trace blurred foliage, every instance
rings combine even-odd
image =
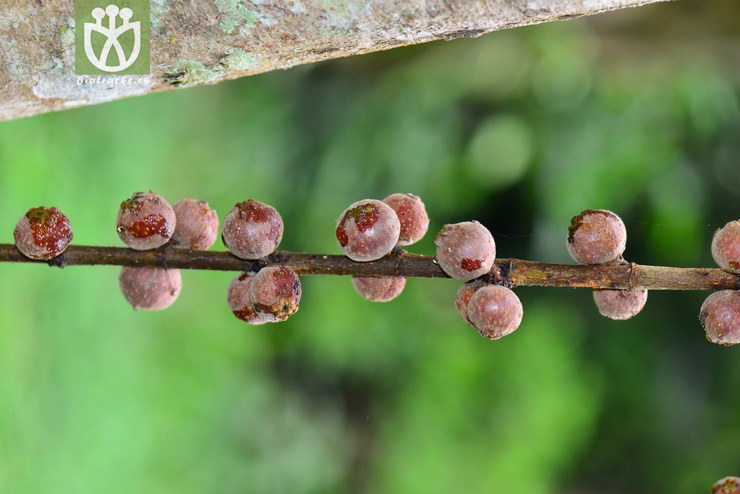
[[[233,273],[186,272],[181,300],[164,313],[133,312],[118,293],[115,267],[51,269],[26,265],[2,265],[0,269],[0,492],[14,493],[282,493],[405,492],[608,493],[699,492],[740,465],[740,350],[708,345],[696,318],[705,293],[651,293],[646,310],[630,322],[600,319],[587,290],[518,289],[526,310],[521,330],[500,342],[488,343],[460,321],[452,303],[455,281],[410,280],[403,296],[387,305],[370,304],[354,293],[348,278],[305,278],[302,308],[289,322],[271,327],[247,327],[225,308],[225,289]],[[33,205],[57,205],[72,219],[77,244],[120,245],[113,224],[119,202],[136,190],[154,189],[173,201],[185,196],[206,199],[223,215],[238,201],[252,196],[276,206],[287,222],[283,249],[339,253],[332,233],[336,216],[349,202],[399,191],[420,194],[430,211],[432,232],[446,222],[479,219],[494,232],[500,256],[568,262],[563,243],[570,218],[585,208],[608,208],[621,214],[630,232],[627,258],[641,263],[708,266],[711,231],[739,215],[740,85],[713,57],[658,58],[647,68],[637,60],[608,58],[608,45],[585,19],[498,33],[488,36],[320,64],[204,88],[151,96],[0,124],[0,242],[11,242],[14,221]],[[433,253],[432,233],[412,251]]]

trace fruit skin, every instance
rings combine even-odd
[[[353,285],[358,294],[370,301],[375,302],[388,302],[396,298],[402,293],[406,283],[406,278],[402,277],[352,277]]]
[[[523,308],[519,299],[513,291],[501,285],[488,285],[477,289],[468,302],[467,318],[482,336],[491,340],[497,340],[515,331],[521,323],[523,315]]]
[[[740,494],[740,477],[728,476],[718,481],[713,485],[711,490],[711,494]]]
[[[400,231],[397,245],[402,246],[407,246],[415,243],[422,239],[428,230],[429,224],[429,218],[423,201],[417,195],[396,193],[388,196],[382,201],[395,211],[399,219],[400,225]]]
[[[272,266],[261,269],[252,279],[249,289],[249,301],[254,310],[271,322],[285,321],[298,310],[302,292],[300,280],[294,271],[286,267],[280,266]]]
[[[196,250],[208,250],[216,241],[218,237],[219,223],[217,212],[209,207],[207,202],[194,199],[184,199],[179,201],[173,206],[176,216],[176,227],[172,239],[174,244],[184,248]]]
[[[585,210],[578,215],[572,218],[566,244],[568,252],[573,259],[580,264],[607,264],[618,260],[625,250],[627,237],[626,228],[620,217],[608,210]]]
[[[283,237],[284,226],[283,219],[276,209],[264,203],[250,199],[237,204],[224,219],[222,227],[222,240],[230,252],[239,258],[251,260],[260,259],[274,252],[277,248]]]
[[[711,246],[712,255],[715,261],[721,268],[735,272],[740,274],[740,220],[729,221],[723,228],[717,230],[714,234]]]
[[[488,285],[488,283],[478,280],[461,285],[457,292],[455,299],[455,306],[460,316],[468,325],[473,326],[468,317],[467,311],[470,300],[475,292],[482,287]]]
[[[22,254],[29,258],[39,260],[49,260],[60,255],[66,250],[74,235],[68,218],[56,207],[48,208],[41,206],[29,210],[18,222],[14,230],[14,237],[15,245]]]
[[[435,238],[436,250],[436,260],[445,273],[454,278],[469,281],[489,272],[493,266],[495,260],[496,248],[492,233],[477,221],[470,221],[445,225]]]
[[[122,294],[135,310],[145,310],[152,311],[166,309],[176,301],[182,288],[182,281],[180,271],[176,269],[166,269],[151,267],[123,267],[119,276],[119,284]]]
[[[603,290],[593,290],[593,299],[601,315],[614,320],[626,320],[641,312],[645,305],[648,297],[648,290],[617,290],[603,289]]]
[[[707,338],[710,342],[721,345],[728,346],[740,344],[740,291],[736,290],[724,290],[717,291],[708,296],[701,307],[699,319],[706,333]]]
[[[259,313],[254,310],[249,297],[249,291],[254,275],[247,273],[242,273],[233,279],[228,288],[227,293],[227,302],[230,309],[237,318],[252,325],[260,325],[271,321],[271,318]]]
[[[398,242],[401,226],[399,219],[395,212],[391,207],[380,201],[371,199],[365,199],[351,204],[339,217],[335,231],[336,237],[345,255],[354,261],[365,262],[380,259],[391,252]]]
[[[131,248],[135,250],[149,250],[163,246],[170,240],[176,228],[176,214],[171,205],[162,197],[150,191],[149,193],[138,192],[122,203],[117,217],[117,231],[122,241]]]

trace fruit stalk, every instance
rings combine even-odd
[[[346,275],[366,277],[395,276],[425,278],[448,278],[432,257],[397,250],[379,260],[367,262],[356,262],[342,255],[327,255],[278,251],[262,259],[254,261],[240,259],[227,252],[213,252],[182,249],[167,245],[154,250],[136,251],[126,248],[71,245],[63,254],[49,261],[37,261],[24,257],[13,244],[0,244],[0,262],[42,263],[60,267],[83,265],[151,266],[169,268],[232,271],[256,271],[267,266],[276,265],[289,267],[300,275]],[[740,290],[740,276],[717,268],[684,268],[642,265],[634,263],[619,265],[581,265],[555,264],[502,258],[496,259],[494,270],[482,278],[486,281],[512,287],[523,286],[666,290]]]

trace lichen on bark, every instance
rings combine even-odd
[[[153,0],[151,4],[151,76],[130,84],[80,84],[74,69],[75,47],[74,0],[49,0],[42,3],[6,0],[0,4],[0,121],[174,88],[216,83],[220,81],[327,59],[354,55],[435,40],[474,36],[501,29],[568,18],[661,1],[655,0],[283,0],[208,0],[200,2],[172,2],[168,0]]]

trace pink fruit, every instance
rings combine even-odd
[[[648,295],[648,290],[618,290],[604,289],[602,290],[594,290],[593,295],[594,301],[601,315],[616,320],[626,320],[638,314],[644,307],[646,303]]]
[[[284,321],[298,310],[302,292],[300,280],[294,271],[286,267],[278,266],[271,266],[262,269],[252,278],[249,290],[249,300],[254,310],[271,322]]]
[[[713,485],[711,490],[711,494],[740,494],[740,478],[738,477],[729,476],[720,480]]]
[[[405,246],[413,244],[419,241],[427,232],[429,225],[429,218],[424,204],[420,198],[411,194],[403,194],[398,193],[387,196],[383,201],[395,211],[398,217],[400,224],[400,230],[398,242],[398,246]]]
[[[571,220],[566,246],[571,257],[580,264],[607,264],[619,259],[625,250],[627,235],[625,226],[619,216],[607,210],[585,210]]]
[[[740,273],[740,220],[729,221],[723,228],[716,231],[713,237],[711,248],[713,257],[717,264],[724,269]]]
[[[43,207],[30,209],[18,222],[14,231],[15,244],[19,251],[29,258],[39,260],[49,260],[62,254],[74,237],[68,218],[56,207],[49,208]]]
[[[436,250],[436,260],[445,273],[454,278],[469,281],[489,272],[493,266],[496,253],[496,246],[490,231],[477,221],[465,222],[445,225],[435,238]]]
[[[490,285],[479,288],[472,296],[468,304],[468,319],[483,337],[493,340],[499,339],[515,331],[521,323],[523,315],[523,308],[519,299],[512,290],[498,285]]]
[[[345,255],[355,261],[365,262],[379,259],[390,253],[398,242],[401,227],[399,219],[393,209],[381,201],[366,199],[352,204],[343,212],[338,221],[335,233],[338,241]]]
[[[388,302],[398,297],[402,292],[406,283],[406,278],[402,277],[352,277],[353,285],[356,291],[367,300],[375,302]]]
[[[239,258],[253,260],[262,258],[274,252],[282,239],[284,227],[282,217],[273,207],[261,202],[250,199],[241,203],[236,204],[234,208],[224,219],[222,227],[222,240],[230,252]]]
[[[187,249],[207,251],[215,242],[218,236],[219,220],[216,211],[210,208],[207,202],[194,199],[184,199],[177,202],[173,208],[176,215],[176,227],[172,239],[174,244]]]
[[[255,311],[251,303],[249,296],[249,292],[252,280],[254,276],[247,273],[242,273],[232,280],[228,288],[227,295],[227,302],[234,315],[241,320],[253,325],[260,325],[271,321],[272,319],[265,316]]]
[[[723,290],[712,293],[708,296],[701,307],[699,319],[706,333],[707,338],[710,342],[726,346],[740,344],[740,291],[736,290]]]
[[[464,284],[458,289],[455,300],[455,306],[462,319],[468,324],[472,326],[472,324],[468,318],[468,307],[470,300],[475,292],[480,288],[489,285],[482,281],[473,281]]]
[[[152,311],[165,309],[172,305],[177,299],[182,287],[180,271],[176,269],[167,270],[153,267],[123,267],[119,277],[120,288],[127,301],[137,310],[148,310]]]
[[[174,210],[164,198],[152,192],[137,192],[121,204],[117,220],[117,231],[121,240],[131,248],[137,250],[146,250],[158,248],[166,244],[173,235],[176,225],[176,215]]]

